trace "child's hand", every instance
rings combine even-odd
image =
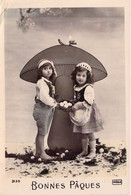
[[[72,106],[72,111],[75,112],[77,110],[75,106],[76,105]]]
[[[77,102],[72,108],[72,109],[74,112],[79,109],[79,104]]]
[[[57,102],[56,108],[59,108],[60,107],[60,103]]]
[[[73,112],[74,111],[85,108],[82,102],[77,102],[72,108]]]

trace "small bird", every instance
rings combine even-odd
[[[69,40],[69,45],[74,45],[78,44],[76,43],[75,40]],[[68,44],[63,43],[59,38],[58,41],[61,46],[62,45],[68,45]]]
[[[69,45],[76,45],[77,43],[76,44],[75,40],[70,40],[69,43]]]

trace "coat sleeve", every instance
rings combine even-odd
[[[37,86],[39,89],[39,98],[41,101],[47,105],[51,106],[52,107],[56,107],[57,103],[56,103],[55,99],[52,98],[49,94],[49,88],[47,84],[45,84],[47,83],[41,80],[39,80],[37,84]]]

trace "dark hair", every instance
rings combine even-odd
[[[49,79],[53,84],[56,77],[56,75],[53,68],[50,63],[45,63],[45,64],[41,66],[38,70],[38,74],[37,81],[42,78],[43,75],[42,72],[43,67],[48,66],[50,65],[52,69],[52,74]]]
[[[87,78],[86,83],[90,83],[90,84],[94,83],[94,81],[92,73],[86,69],[82,67],[77,67],[72,71],[71,76],[71,78],[74,82],[74,84],[78,85],[77,81],[76,80],[76,76],[77,72],[81,72],[86,70],[87,72]]]

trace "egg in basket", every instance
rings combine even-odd
[[[72,111],[72,106],[75,104],[71,101],[67,100],[63,100],[59,102],[59,109],[60,109],[64,111],[68,112]]]

